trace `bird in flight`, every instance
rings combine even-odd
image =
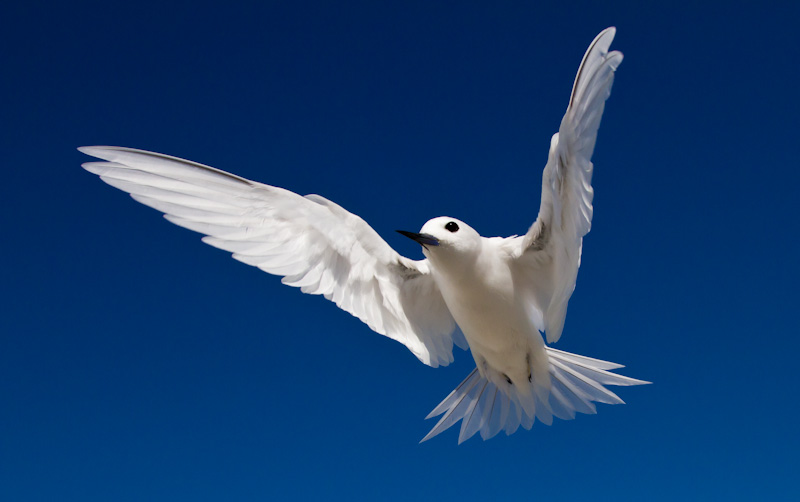
[[[237,260],[283,278],[282,282],[309,294],[322,295],[367,324],[372,330],[404,344],[420,361],[435,368],[453,361],[453,344],[471,352],[477,367],[426,418],[443,415],[422,442],[461,422],[459,443],[479,432],[484,441],[502,431],[509,435],[522,426],[529,430],[536,419],[550,425],[554,417],[571,420],[578,413],[596,413],[595,402],[614,404],[624,402],[606,387],[650,383],[610,372],[622,365],[557,350],[544,344],[557,342],[562,333],[569,299],[575,287],[584,235],[589,231],[592,217],[591,157],[603,111],[622,53],[608,50],[616,32],[612,26],[599,34],[584,54],[559,131],[552,138],[548,160],[544,170],[539,216],[524,236],[484,238],[463,221],[450,217],[435,217],[424,224],[419,232],[399,231],[420,244],[425,259],[417,261],[399,255],[364,220],[322,196],[298,194],[175,157],[128,148],[100,146],[80,147],[79,151],[104,161],[83,163],[84,168],[112,186],[130,193],[135,200],[162,212],[170,222],[203,234],[205,243],[232,253]]]

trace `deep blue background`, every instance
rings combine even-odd
[[[797,195],[798,175],[798,2],[652,5],[648,2],[254,2],[250,4],[189,2],[24,2],[6,2],[0,9],[2,119],[2,320],[0,338],[0,499],[12,501],[255,500],[319,498],[538,500],[798,500],[798,448]],[[79,145],[108,144],[142,148],[187,158],[301,193],[321,193],[367,220],[401,254],[421,258],[417,245],[394,233],[443,214],[462,218],[486,236],[523,233],[536,216],[549,139],[558,127],[581,56],[596,33],[611,24],[619,28],[613,47],[625,52],[595,149],[595,216],[560,348],[629,365],[623,373],[656,382],[651,386],[619,390],[627,406],[600,406],[598,415],[456,446],[456,430],[418,446],[417,442],[435,422],[421,420],[474,366],[470,355],[457,350],[455,365],[437,371],[420,364],[405,347],[378,335],[328,302],[280,285],[279,280],[235,261],[80,169]]]

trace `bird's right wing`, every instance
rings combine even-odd
[[[429,271],[427,260],[413,261],[399,255],[362,219],[323,197],[316,195],[301,196],[290,191],[251,181],[207,166],[160,154],[127,148],[94,146],[79,148],[81,152],[107,161],[86,163],[82,166],[110,185],[130,193],[135,200],[163,212],[172,223],[206,235],[202,240],[215,247],[232,252],[235,259],[270,273],[283,276],[283,283],[300,288],[304,293],[320,294],[363,321],[373,330],[406,345],[422,362],[434,367],[451,363],[455,323]]]
[[[606,100],[610,94],[615,72],[623,57],[619,51],[608,51],[616,30],[609,27],[597,36],[586,52],[576,77],[569,104],[557,134],[553,136],[547,164],[544,170],[540,209],[538,217],[525,236],[515,239],[512,251],[515,261],[517,275],[523,279],[531,307],[531,314],[539,329],[546,332],[548,342],[556,342],[562,333],[568,302],[574,289],[582,252],[582,238],[591,228],[593,191],[591,184],[593,168],[591,158]]]

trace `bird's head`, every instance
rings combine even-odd
[[[423,253],[427,258],[457,255],[473,255],[479,251],[481,243],[481,237],[475,230],[465,223],[457,219],[443,216],[432,219],[425,223],[419,233],[403,231],[398,232],[423,245]]]

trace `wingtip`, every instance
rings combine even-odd
[[[594,47],[596,46],[600,48],[602,52],[607,53],[609,48],[615,37],[616,33],[616,27],[612,26],[605,29],[598,34],[593,42],[589,47]]]
[[[99,145],[93,145],[91,146],[82,146],[77,148],[78,151],[87,155],[99,158],[97,154],[102,151],[115,150],[119,150],[120,147],[107,146]]]
[[[615,36],[617,31],[615,26],[610,26],[600,32],[597,36],[595,40],[596,41],[604,38],[608,38],[608,45],[612,42]]]
[[[102,170],[106,163],[102,162],[91,161],[87,162],[81,163],[81,167],[90,173],[100,175]],[[87,152],[82,152],[85,153]]]

